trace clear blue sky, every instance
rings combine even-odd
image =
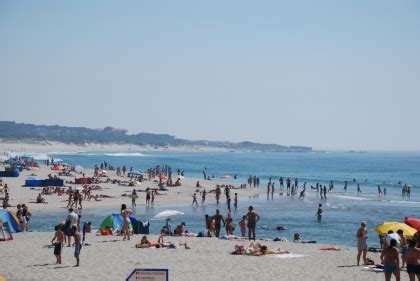
[[[167,133],[183,138],[240,141],[244,140],[291,145],[305,145],[320,149],[363,149],[420,150],[420,1],[410,1],[158,1],[25,1],[3,0],[0,4],[0,120],[12,120],[29,123],[95,127],[113,126],[128,129],[131,133],[144,132]]]

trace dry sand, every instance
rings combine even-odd
[[[305,255],[304,257],[290,258],[283,259],[275,256],[254,257],[250,256],[235,256],[230,254],[236,244],[249,245],[247,241],[230,241],[211,238],[167,238],[172,242],[179,241],[186,242],[191,249],[137,249],[133,246],[141,239],[140,235],[134,236],[131,241],[122,241],[122,237],[114,236],[102,237],[91,234],[87,237],[87,242],[92,245],[82,247],[81,257],[81,267],[74,268],[75,262],[73,255],[74,248],[63,248],[63,263],[55,266],[55,258],[53,254],[53,248],[47,248],[54,234],[50,233],[21,233],[14,236],[15,240],[7,242],[0,242],[0,251],[2,259],[0,274],[5,276],[7,280],[59,280],[63,278],[70,280],[123,280],[134,268],[163,268],[169,270],[169,280],[325,280],[384,280],[383,273],[377,273],[364,271],[362,266],[355,266],[356,249],[352,248],[343,248],[339,251],[322,251],[318,249],[330,245],[312,244],[301,244],[278,242],[262,242],[272,248],[279,248],[286,249],[295,254]],[[369,254],[375,261],[379,260],[378,254]],[[157,241],[157,236],[150,236],[151,241]],[[402,280],[408,280],[405,271]]]
[[[157,179],[154,180],[141,182],[139,186],[125,186],[109,183],[103,183],[97,184],[102,187],[102,191],[93,191],[91,195],[102,194],[108,195],[116,198],[102,198],[102,201],[88,200],[83,201],[83,209],[100,208],[113,208],[121,206],[124,203],[131,207],[131,199],[127,197],[122,197],[123,194],[130,194],[134,188],[137,190],[144,190],[148,187],[157,189],[158,185]],[[48,174],[54,175],[58,176],[58,172],[51,170],[44,165],[39,169],[31,171],[24,170],[18,178],[3,178],[4,182],[10,187],[11,205],[15,206],[19,203],[23,203],[34,202],[38,194],[43,190],[39,188],[33,189],[27,187],[23,187],[26,178],[33,174],[43,179],[47,178]],[[167,191],[159,191],[162,195],[155,196],[155,206],[166,205],[172,205],[178,203],[187,203],[192,202],[192,196],[197,189],[196,186],[197,179],[185,177],[181,180],[182,186],[176,187],[169,187]],[[30,203],[29,207],[31,211],[46,210],[57,210],[67,206],[68,195],[59,196],[54,194],[42,196],[47,200],[48,204],[42,204]],[[207,191],[214,189],[216,184],[228,183],[220,179],[220,181],[206,181],[200,180],[200,184],[204,187],[198,189],[201,191],[205,189]],[[259,192],[263,192],[263,189],[249,189],[239,189],[235,190],[239,197],[254,195]],[[108,171],[109,178],[125,181],[130,180],[127,177],[117,176],[115,171]],[[138,192],[139,198],[137,202],[138,209],[145,205],[145,193]],[[66,181],[74,181],[76,177],[79,178],[83,176],[72,171],[73,177],[63,176],[59,177]],[[91,169],[84,169],[85,176],[93,176],[93,170]],[[209,200],[214,200],[214,194],[208,194]],[[80,187],[83,185],[65,184],[67,186]],[[201,196],[197,194],[198,200],[201,200]]]

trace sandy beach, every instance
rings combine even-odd
[[[179,241],[186,242],[191,249],[138,249],[133,246],[141,239],[140,235],[133,237],[132,241],[122,241],[122,237],[104,237],[89,235],[86,240],[91,245],[82,247],[81,258],[81,267],[74,268],[75,262],[73,255],[74,248],[63,248],[63,263],[55,266],[55,258],[49,244],[53,236],[53,233],[21,233],[15,236],[15,240],[1,243],[2,268],[0,272],[8,280],[56,280],[70,275],[72,280],[123,280],[134,268],[161,268],[169,270],[169,280],[383,280],[383,273],[365,272],[362,267],[355,266],[355,256],[356,250],[352,248],[342,247],[340,251],[321,251],[320,248],[331,247],[331,245],[286,243],[280,242],[261,242],[272,248],[288,249],[291,253],[304,256],[291,258],[286,255],[254,257],[250,256],[235,256],[230,254],[235,245],[248,245],[248,241],[230,241],[211,238],[168,238],[167,241]],[[368,254],[371,259],[379,260],[379,254]],[[157,236],[150,236],[151,241],[157,241]],[[403,272],[403,280],[408,280]]]
[[[47,210],[51,211],[61,209],[67,206],[67,202],[68,196],[49,195],[43,197],[47,200],[48,204],[37,204],[28,202],[35,202],[37,195],[41,192],[41,188],[35,188],[23,187],[25,180],[28,176],[35,175],[43,179],[48,178],[48,175],[58,176],[58,172],[51,170],[44,165],[41,165],[40,169],[32,170],[23,170],[19,177],[15,178],[4,178],[5,183],[7,183],[11,189],[11,196],[10,205],[15,206],[19,203],[29,203],[29,208],[34,211]],[[100,208],[118,208],[123,204],[131,205],[131,199],[122,195],[131,193],[133,189],[140,190],[137,204],[140,208],[145,206],[145,193],[141,192],[148,188],[158,188],[158,181],[157,178],[150,181],[146,180],[138,186],[128,186],[102,182],[94,185],[100,186],[103,190],[91,192],[94,197],[97,194],[110,196],[112,198],[102,198],[102,201],[88,200],[83,201],[83,209]],[[207,193],[210,189],[214,189],[216,184],[223,184],[227,182],[214,180],[210,181],[204,181],[200,179],[185,177],[181,180],[182,186],[171,188],[167,191],[160,191],[155,197],[155,206],[170,205],[181,203],[190,203],[193,195],[197,189],[195,183],[199,180],[202,187],[198,190],[206,189]],[[250,196],[264,191],[261,189],[235,189],[239,197]],[[124,181],[128,181],[129,177],[117,176],[115,171],[108,171],[108,178]],[[70,181],[74,182],[75,178],[80,178],[84,175],[72,172],[72,176],[59,176],[65,181]],[[93,169],[84,168],[84,173],[86,177],[93,177]],[[80,185],[64,183],[68,187],[80,187]]]
[[[287,242],[259,241],[272,249],[279,248],[290,251],[291,255],[272,255],[259,257],[230,255],[236,245],[248,245],[249,241],[239,240],[231,241],[213,238],[166,237],[166,240],[172,242],[186,242],[190,249],[181,248],[175,249],[137,249],[133,246],[141,240],[141,235],[134,235],[131,241],[123,241],[122,236],[96,236],[94,232],[86,237],[89,245],[82,248],[80,267],[75,269],[74,248],[63,247],[63,264],[57,266],[50,243],[53,236],[52,232],[15,233],[13,241],[0,242],[0,254],[2,258],[2,265],[0,269],[0,276],[4,276],[7,280],[57,280],[65,276],[71,276],[72,280],[123,280],[134,268],[161,268],[169,270],[169,280],[284,280],[383,280],[383,273],[376,273],[368,271],[361,266],[356,266],[356,248],[336,245],[312,244],[302,244]],[[49,174],[54,175],[59,174],[42,165],[39,169],[31,171],[24,170],[19,178],[3,178],[10,188],[11,196],[10,204],[14,206],[18,203],[27,203],[32,213],[42,211],[55,212],[64,208],[67,204],[67,196],[47,195],[48,204],[28,203],[34,201],[39,191],[22,186],[26,177],[33,174],[45,179]],[[103,190],[92,193],[106,194],[115,198],[104,198],[101,202],[83,201],[84,209],[107,208],[118,208],[123,203],[130,205],[130,198],[120,196],[125,193],[130,193],[133,187],[109,183],[99,183]],[[197,178],[183,178],[181,187],[171,188],[162,195],[157,196],[155,202],[160,206],[191,202],[191,196],[196,189],[195,185]],[[266,189],[236,189],[240,197],[253,195]],[[147,187],[157,187],[157,182],[145,181],[134,188],[143,190]],[[216,181],[207,181],[203,183],[207,190],[214,188]],[[117,177],[114,171],[109,171],[109,178],[127,180],[127,177]],[[379,253],[369,253],[368,257],[379,263]],[[144,195],[140,193],[138,208],[144,207]],[[93,175],[93,169],[84,169],[85,176]],[[339,251],[324,251],[319,249],[337,247]],[[74,177],[60,177],[67,181],[74,181]],[[151,234],[150,240],[156,242],[158,237]],[[402,280],[408,280],[406,273],[402,272]],[[73,173],[77,178],[82,175]]]

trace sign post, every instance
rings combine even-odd
[[[126,281],[169,281],[169,278],[168,269],[135,269],[126,279]]]

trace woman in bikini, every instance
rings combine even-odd
[[[129,215],[132,213],[128,211],[125,204],[122,204],[121,207],[121,214],[123,218],[123,227],[122,229],[124,237],[123,239],[126,240],[126,239],[130,240],[129,225],[130,222]]]
[[[357,264],[359,267],[360,259],[360,258],[363,252],[363,261],[365,266],[367,264],[367,260],[366,256],[368,247],[367,248],[368,231],[367,233],[366,223],[362,221],[361,226],[358,230],[356,235],[357,241],[358,252],[357,259]]]
[[[399,252],[396,246],[397,246],[397,242],[395,239],[391,239],[389,247],[384,248],[384,249],[381,255],[381,259],[383,263],[384,267],[385,280],[390,281],[393,273],[397,281],[401,280],[400,279],[399,257]]]
[[[233,235],[233,220],[230,213],[228,213],[227,220],[226,218],[225,225],[226,233],[229,235]]]

